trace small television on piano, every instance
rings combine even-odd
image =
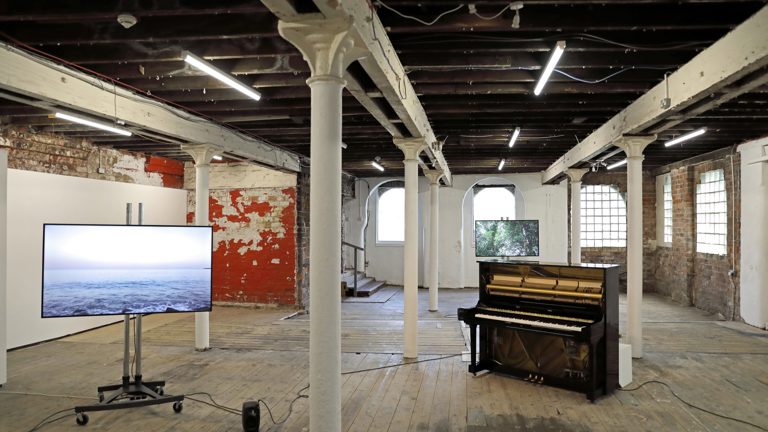
[[[475,256],[480,257],[520,257],[539,256],[539,220],[476,220],[475,225]]]

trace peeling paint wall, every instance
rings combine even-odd
[[[164,158],[120,151],[96,146],[85,139],[70,138],[58,135],[34,132],[22,127],[13,127],[0,130],[0,146],[9,147],[9,168],[70,176],[181,189],[183,185],[184,166],[182,162]],[[100,167],[105,172],[99,173]]]
[[[209,220],[214,228],[213,301],[267,304],[297,304],[296,263],[296,198],[297,182],[296,175],[284,173],[252,165],[239,164],[212,164],[210,171]],[[195,172],[193,164],[187,164],[184,187],[194,192]],[[188,196],[188,223],[194,221],[195,197],[192,192]]]

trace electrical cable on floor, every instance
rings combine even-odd
[[[39,430],[43,427],[49,424],[59,421],[63,419],[71,416],[76,414],[73,412],[69,413],[60,417],[52,419],[51,418],[59,414],[65,413],[65,412],[74,410],[74,408],[66,408],[68,409],[61,410],[53,413],[46,417],[42,420],[36,425],[27,432],[34,432]]]
[[[341,375],[345,375],[358,373],[378,370],[397,367],[426,362],[434,361],[456,357],[462,356],[460,354],[452,354],[454,355],[449,355],[430,359],[426,359],[409,362],[402,363],[371,368],[342,372]]]
[[[695,405],[685,400],[676,393],[667,383],[657,380],[650,380],[644,382],[633,388],[627,389],[619,389],[619,391],[630,392],[639,390],[648,384],[653,383],[659,384],[667,388],[675,398],[684,404],[690,407],[709,414],[725,419],[748,425],[760,430],[768,432],[768,428],[763,427],[747,421],[717,413]]]
[[[0,395],[7,394],[15,395],[34,396],[39,396],[57,398],[85,399],[88,400],[97,400],[98,398],[90,396],[65,395],[57,394],[50,394],[34,392],[10,391],[0,391]]]

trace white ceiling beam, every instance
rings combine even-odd
[[[112,119],[117,118],[125,122],[127,128],[138,131],[145,130],[167,135],[193,144],[206,144],[274,168],[296,172],[300,171],[299,155],[285,150],[216,123],[122,88],[84,73],[65,67],[0,42],[0,62],[3,66],[0,75],[0,88],[9,91],[43,101],[62,108],[97,117]]]
[[[768,65],[768,5],[719,40],[699,54],[668,77],[670,105],[667,109],[662,107],[662,102],[667,95],[665,82],[661,82],[605,123],[546,169],[542,175],[542,183],[548,183],[555,181],[569,168],[580,162],[591,159],[611,146],[614,141],[623,135],[635,135],[642,134],[650,127],[667,118],[680,112],[753,72]],[[654,132],[662,132],[655,127]]]

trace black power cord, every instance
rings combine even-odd
[[[675,398],[684,404],[692,408],[718,417],[751,426],[757,429],[768,432],[768,429],[750,422],[736,418],[717,413],[695,405],[687,401],[678,395],[667,383],[657,380],[650,380],[644,382],[633,388],[627,389],[619,389],[620,391],[629,392],[633,392],[639,390],[648,384],[653,383],[661,385],[667,388]]]
[[[38,423],[38,424],[31,428],[28,432],[34,432],[39,430],[43,427],[74,415],[76,415],[72,412],[67,414],[56,418],[51,418],[59,414],[65,413],[65,412],[74,410],[74,408],[68,408],[53,413],[49,415]]]

